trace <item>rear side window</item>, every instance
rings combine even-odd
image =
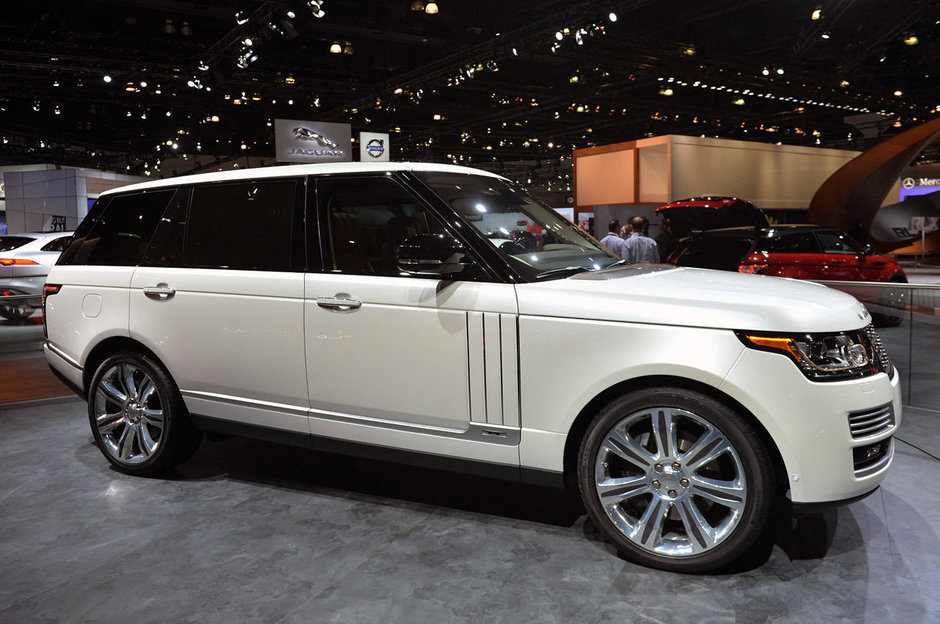
[[[12,251],[34,240],[36,240],[28,237],[10,236],[0,236],[0,252]]]
[[[53,240],[42,247],[41,250],[44,251],[61,252],[68,246],[71,236],[65,236]]]
[[[816,231],[816,236],[823,249],[823,253],[846,254],[857,254],[861,251],[855,241],[845,234],[837,231],[824,231]]]
[[[821,253],[815,238],[811,232],[798,232],[800,233],[785,234],[779,237],[763,239],[758,247],[758,251],[766,251],[770,253]]]
[[[303,230],[294,227],[296,199],[303,186],[295,178],[197,186],[193,190],[186,231],[183,259],[184,266],[211,268],[281,271],[303,270]],[[297,208],[302,219],[302,202]]]
[[[755,243],[754,239],[747,237],[711,236],[693,237],[677,258],[676,265],[683,266],[732,270],[737,270],[741,260],[751,253]]]
[[[86,234],[83,227],[92,217],[91,212],[77,231],[73,242],[59,260],[59,264],[76,264],[122,266],[134,266],[138,264],[146,251],[155,228],[176,189],[163,189],[113,196]]]

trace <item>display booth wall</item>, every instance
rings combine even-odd
[[[609,219],[635,215],[650,216],[657,206],[682,198],[706,195],[736,196],[749,200],[762,209],[777,210],[806,210],[818,187],[833,173],[861,153],[854,151],[672,135],[575,150],[573,156],[576,212],[594,213],[597,230],[604,230]]]
[[[8,233],[56,229],[73,230],[87,213],[90,199],[95,199],[102,191],[146,180],[140,177],[88,169],[69,168],[46,164],[4,168],[5,206]]]

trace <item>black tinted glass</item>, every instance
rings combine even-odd
[[[255,181],[194,187],[187,226],[184,259],[184,265],[194,267],[287,271],[291,270],[292,247],[297,244],[292,239],[292,223],[295,198],[298,184],[296,180],[284,180]]]
[[[766,251],[770,253],[819,253],[820,251],[815,238],[811,232],[797,232],[799,233],[784,234],[780,236],[762,239],[757,251]]]
[[[409,194],[392,179],[377,178],[360,178],[324,179],[319,182],[318,194],[328,216],[330,255],[332,262],[327,269],[335,272],[397,276],[402,274],[396,263],[398,249],[404,240],[419,234],[444,233],[444,227]]]
[[[860,249],[855,241],[842,232],[825,230],[816,232],[816,236],[820,243],[824,253],[847,254],[853,254],[860,253]]]
[[[2,236],[0,239],[0,252],[10,251],[22,246],[34,240],[33,238],[16,236]]]
[[[150,246],[142,262],[145,266],[183,266],[182,258],[185,229],[187,224],[190,192],[188,189],[180,189],[173,198],[164,215],[160,220],[153,235]]]
[[[65,236],[53,240],[45,245],[40,249],[44,251],[62,252],[68,245],[72,237],[70,236]]]
[[[130,266],[137,265],[146,251],[155,228],[168,202],[174,193],[173,188],[114,196],[85,236],[80,237],[78,230],[72,243],[60,259],[60,264],[76,264]],[[90,212],[79,228],[94,216]]]
[[[688,243],[677,259],[676,264],[682,266],[728,270],[737,270],[740,263],[750,253],[754,246],[754,239],[747,237],[738,238],[725,236],[693,238]]]

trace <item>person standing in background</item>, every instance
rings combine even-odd
[[[659,262],[666,263],[669,257],[676,249],[678,245],[678,241],[672,230],[670,218],[664,218],[660,225],[660,231],[655,238],[659,254]]]
[[[649,263],[654,264],[659,262],[659,254],[656,241],[645,235],[647,222],[645,218],[638,216],[630,218],[630,225],[633,231],[632,235],[624,241],[623,259],[631,263]]]
[[[620,238],[619,233],[621,226],[620,221],[616,219],[612,219],[609,223],[608,228],[608,234],[599,242],[604,246],[619,257],[623,257],[623,247],[624,241]]]

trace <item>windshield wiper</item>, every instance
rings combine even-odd
[[[569,266],[549,270],[538,273],[535,277],[537,279],[542,279],[548,277],[560,276],[564,274],[572,274],[582,272],[596,270],[592,267],[580,266]]]

